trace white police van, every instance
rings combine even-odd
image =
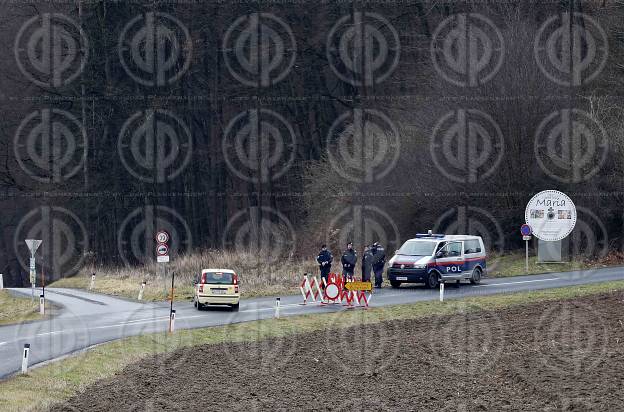
[[[417,234],[415,238],[406,241],[389,261],[387,275],[392,287],[398,288],[402,283],[423,283],[430,288],[436,288],[441,281],[447,282],[452,281],[459,283],[463,280],[468,280],[473,284],[478,284],[486,273],[486,254],[482,238],[478,236],[433,234],[429,230],[428,234]]]

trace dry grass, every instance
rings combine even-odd
[[[256,255],[214,250],[208,250],[203,252],[179,257],[166,265],[167,275],[163,274],[163,264],[152,263],[142,267],[86,267],[76,276],[59,280],[50,286],[89,289],[91,273],[97,273],[94,292],[137,299],[142,280],[148,281],[144,296],[145,301],[162,301],[166,299],[171,285],[171,271],[176,273],[176,300],[192,300],[194,275],[204,268],[227,268],[235,270],[240,276],[242,298],[261,296],[272,296],[298,293],[298,287],[304,273],[318,274],[318,267],[313,259],[304,260],[291,258],[281,260],[276,264]],[[609,259],[576,261],[559,264],[538,264],[534,256],[530,257],[529,274],[591,269],[622,264],[624,259],[610,255]],[[493,277],[526,275],[524,253],[513,253],[499,256],[490,256],[488,263],[488,276]],[[340,272],[339,256],[335,256],[334,271]],[[356,276],[360,274],[357,269]]]
[[[235,270],[239,274],[242,297],[266,296],[297,293],[303,273],[314,273],[318,270],[315,262],[311,259],[307,261],[292,259],[286,259],[274,263],[253,254],[235,253],[224,251],[208,250],[203,252],[179,257],[166,264],[152,263],[142,267],[86,267],[76,276],[59,280],[49,286],[88,289],[90,285],[91,274],[96,272],[95,292],[137,299],[142,280],[148,281],[144,294],[144,301],[161,301],[165,299],[171,287],[171,273],[175,272],[176,299],[192,300],[194,276],[203,268],[226,268]],[[162,271],[166,268],[167,274]]]
[[[38,294],[34,301],[27,297],[22,297],[14,296],[6,290],[0,290],[0,325],[13,324],[33,320],[39,320],[43,318],[39,313],[39,299]],[[46,314],[51,313],[52,307],[50,304],[46,303]]]

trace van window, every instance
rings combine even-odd
[[[465,248],[465,254],[469,254],[480,253],[481,249],[479,240],[475,239],[471,240],[467,240],[464,242]]]
[[[452,257],[461,256],[462,252],[462,242],[456,241],[450,241],[445,244],[440,250],[446,252],[446,256],[448,257]]]

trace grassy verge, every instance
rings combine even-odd
[[[525,255],[521,253],[514,253],[505,255],[492,257],[488,262],[488,276],[493,277],[522,276],[527,274],[525,266]],[[589,260],[564,262],[560,263],[538,263],[536,256],[529,256],[529,267],[528,274],[536,274],[571,271],[592,269],[601,268],[616,264],[615,262],[610,265],[608,262]]]
[[[170,352],[181,348],[198,345],[237,341],[249,341],[315,331],[330,328],[340,328],[392,320],[421,318],[426,316],[450,314],[460,311],[492,310],[539,301],[549,301],[624,290],[624,281],[570,287],[540,291],[451,300],[441,304],[437,302],[426,302],[373,309],[366,311],[359,310],[343,312],[333,315],[309,315],[244,323],[210,328],[176,332],[172,337],[162,334],[145,335],[105,344],[70,358],[35,369],[28,374],[18,376],[0,383],[0,409],[9,411],[44,410],[54,403],[60,402],[99,380],[111,376],[120,371],[127,365],[148,356]]]
[[[38,296],[34,301],[27,297],[19,297],[11,294],[6,290],[0,290],[0,325],[5,325],[34,320],[39,320],[43,318],[39,313],[39,300]],[[50,304],[46,303],[46,313],[50,313],[53,307]]]
[[[240,275],[242,297],[271,296],[297,293],[302,273],[317,273],[316,263],[311,260],[286,259],[279,265],[263,261],[257,256],[249,254],[238,254],[221,251],[206,251],[201,253],[177,258],[167,268],[176,273],[176,300],[192,300],[194,275],[204,268],[234,268]],[[170,275],[163,275],[162,267],[153,264],[142,267],[130,268],[88,267],[76,276],[56,281],[49,286],[82,289],[89,289],[92,272],[97,274],[94,292],[123,297],[137,299],[141,283],[145,280],[147,284],[143,297],[145,301],[164,301],[169,292],[171,281]],[[530,257],[528,274],[532,274],[591,269],[624,264],[624,256],[611,255],[601,260],[589,260],[566,262],[559,264],[538,264],[536,257]],[[492,256],[488,261],[488,276],[495,277],[526,275],[524,253],[513,253],[500,256]],[[334,270],[339,272],[339,266],[334,264]]]

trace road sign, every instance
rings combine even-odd
[[[372,289],[372,283],[370,282],[346,282],[345,284],[345,288],[350,291],[371,291]]]
[[[165,244],[159,244],[156,249],[157,255],[158,256],[167,256],[169,251],[169,249],[167,245]]]
[[[521,234],[525,237],[529,236],[529,238],[532,234],[532,230],[531,226],[527,224],[523,224],[521,227]],[[526,238],[525,240],[527,240]]]
[[[526,235],[528,236],[523,236],[523,241],[529,241],[533,238],[532,237],[531,235]]]
[[[525,218],[526,224],[530,226],[534,235],[539,239],[543,241],[553,242],[562,240],[570,234],[576,224],[577,214],[575,205],[567,195],[559,191],[553,190],[546,190],[535,195],[528,203],[525,210]]]
[[[31,256],[34,256],[35,253],[37,249],[38,249],[42,242],[42,240],[27,239],[25,241],[28,247],[30,252],[31,252]]]
[[[168,263],[170,260],[168,255],[164,255],[166,256],[157,256],[157,263]]]
[[[159,231],[156,236],[156,239],[159,244],[163,244],[168,242],[170,238],[168,233],[165,231]]]

